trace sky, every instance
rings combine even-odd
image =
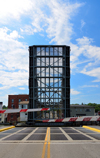
[[[0,100],[4,105],[8,106],[8,95],[15,94],[29,94],[28,82],[29,76],[29,56],[28,47],[34,45],[66,45],[70,46],[71,50],[70,55],[70,63],[71,73],[70,84],[71,90],[70,99],[71,105],[76,103],[80,104],[82,103],[86,104],[90,102],[100,104],[100,8],[100,1],[96,0],[96,2],[93,0],[30,0],[0,0],[0,63]]]

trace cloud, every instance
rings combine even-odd
[[[17,10],[17,13],[21,19],[21,17],[23,14],[25,15],[29,17],[29,25],[22,26],[20,29],[22,33],[26,33],[30,35],[32,35],[37,32],[39,32],[43,34],[45,32],[47,33],[47,37],[50,39],[50,43],[54,42],[57,44],[69,44],[72,37],[73,32],[74,33],[73,29],[73,25],[70,21],[71,17],[75,16],[77,14],[77,10],[82,6],[85,4],[83,3],[72,3],[74,4],[68,3],[69,2],[64,3],[60,0],[54,0],[56,1],[50,0],[51,1],[45,0],[36,0],[38,1],[33,0],[29,0],[29,3],[27,0],[26,3],[27,3],[29,7],[26,9],[25,14],[23,10],[25,10],[24,5],[22,8],[22,12],[19,11],[21,10]],[[31,3],[31,7],[30,5]],[[61,38],[62,37],[64,38]]]
[[[77,43],[75,46],[75,44],[71,44],[71,59],[70,57],[71,63],[71,69],[73,74],[73,72],[76,73],[74,72],[82,73],[86,75],[91,76],[97,78],[97,79],[92,82],[100,82],[100,69],[99,65],[100,61],[100,47],[98,47],[94,45],[92,45],[93,41],[93,39],[92,38],[84,37],[82,38],[80,38],[76,39]]]
[[[90,76],[97,78],[98,79],[93,80],[93,82],[100,82],[100,67],[96,67],[98,68],[95,68],[89,71],[84,68],[84,69],[80,72],[87,75]]]
[[[0,86],[0,90],[9,89],[9,87],[7,86],[2,86],[1,88]]]
[[[47,29],[46,31],[48,36],[51,40],[50,43],[54,42],[58,44],[65,44],[65,43],[69,44],[72,37],[73,31],[73,25],[70,21],[71,17],[75,15],[77,10],[83,5],[82,3],[78,3],[70,4],[68,3],[67,5],[60,2],[59,4],[57,1],[52,1],[48,3],[49,5],[49,7],[51,11],[51,15],[48,17],[47,18]],[[64,38],[61,38],[62,37]]]
[[[71,69],[72,73],[76,72],[91,76],[96,78],[93,82],[100,82],[100,70],[99,66],[100,60],[100,47],[95,46],[92,38],[87,37],[83,37],[76,39],[76,44],[70,43],[74,33],[74,26],[70,18],[75,17],[75,16],[80,8],[85,4],[81,3],[71,3],[67,1],[65,3],[60,0],[49,0],[51,1],[45,0],[19,0],[15,1],[11,0],[8,1],[4,0],[0,6],[0,23],[4,25],[5,24],[10,26],[14,22],[16,29],[11,30],[7,27],[0,28],[0,58],[1,56],[0,65],[0,75],[1,73],[0,79],[1,89],[7,89],[11,87],[14,87],[28,85],[28,78],[29,74],[28,72],[29,66],[28,59],[29,61],[28,48],[27,44],[20,42],[21,38],[23,38],[24,34],[33,35],[36,33],[43,34],[49,38],[49,42],[55,44],[61,44],[70,45],[71,49]],[[71,93],[72,95],[81,93],[73,89],[72,88]],[[81,20],[81,27],[84,27],[85,23],[84,20]],[[20,34],[17,30],[18,26],[20,26]]]
[[[85,88],[92,87],[100,87],[97,85],[84,85],[82,86],[81,87],[81,88]]]
[[[70,41],[74,32],[73,29],[73,25],[70,21],[71,17],[75,16],[76,15],[78,11],[77,10],[85,4],[83,3],[69,3],[67,0],[66,3],[64,3],[60,0],[54,0],[56,1],[50,0],[51,1],[45,0],[36,0],[38,1],[33,0],[29,0],[23,1],[25,0],[19,0],[14,2],[11,0],[7,4],[7,8],[3,7],[5,4],[5,2],[3,1],[1,10],[1,15],[2,15],[1,20],[2,22],[6,21],[7,23],[7,19],[11,20],[13,19],[18,20],[21,19],[23,15],[27,17],[28,17],[29,21],[30,21],[29,24],[21,25],[23,27],[20,27],[20,31],[27,34],[32,35],[37,32],[46,32],[48,37],[49,39],[50,37],[50,43],[54,42],[57,44],[70,44]],[[4,14],[2,14],[2,12],[6,13]],[[21,24],[21,20],[20,20],[20,24]]]
[[[11,31],[6,27],[2,28],[0,28],[0,59],[1,57],[0,64],[0,74],[3,74],[0,77],[1,90],[2,89],[6,89],[11,87],[15,87],[24,85],[28,85],[28,71],[29,67],[28,62],[28,46],[24,44],[23,43],[18,41],[17,38],[21,38],[17,31],[16,30],[12,31]]]
[[[71,94],[74,95],[80,94],[80,92],[73,89],[71,89]]]
[[[2,96],[0,96],[0,101],[2,101],[4,106],[5,104],[7,107],[8,103],[8,95],[6,94]],[[4,101],[5,102],[3,102],[3,101]]]
[[[18,38],[22,38],[24,37],[20,36],[16,30],[15,30],[11,32],[9,36],[10,36],[10,38],[14,39]]]
[[[81,46],[88,45],[92,42],[93,42],[93,39],[92,38],[88,38],[83,36],[83,38],[79,38],[75,40],[78,42],[78,45],[83,45]]]
[[[81,20],[81,30],[83,28],[86,23],[83,21],[85,20]]]
[[[77,56],[75,63],[77,67],[78,63],[79,63],[79,58],[82,54],[83,56],[83,62],[82,60],[83,64],[85,62],[87,63],[83,66],[85,67],[81,67],[81,62],[80,65],[80,70],[79,72],[84,74],[90,76],[97,78],[97,79],[92,82],[100,82],[100,69],[99,65],[100,61],[100,47],[98,47],[94,45],[92,45],[93,41],[93,39],[86,37],[82,37],[84,38],[80,38],[76,40],[78,42],[77,47],[78,47],[77,49],[78,53],[76,53],[76,57]],[[73,54],[74,56],[74,53]]]
[[[20,30],[21,32],[29,35],[32,35],[37,32],[36,28],[33,29],[32,26],[28,25],[25,25],[23,29],[21,27]]]
[[[94,45],[92,45],[93,41],[93,39],[92,38],[84,37],[83,38],[79,38],[75,40],[78,42],[77,45],[80,52],[80,54],[82,54],[89,59],[92,59],[93,61],[97,60],[96,63],[99,59],[100,61],[100,47],[98,47]]]
[[[3,0],[0,4],[0,23],[6,24],[12,20],[19,20],[21,16],[22,15],[26,15],[24,14],[28,15],[27,14],[34,4],[34,0],[33,2],[30,0],[14,0],[16,1],[11,0],[7,1],[8,0]]]
[[[23,87],[18,88],[21,90],[25,90],[25,88]]]

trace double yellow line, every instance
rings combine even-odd
[[[46,145],[48,145],[47,148],[47,158],[50,158],[50,127],[48,127],[47,130],[44,144],[42,154],[42,158],[44,158],[45,157]]]

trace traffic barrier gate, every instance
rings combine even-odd
[[[83,122],[96,121],[100,121],[100,116],[83,116],[79,117],[71,117],[59,119],[50,119],[40,120],[43,122]],[[35,109],[10,109],[0,110],[0,113],[5,114],[10,113],[14,113],[27,112],[31,112],[44,111],[48,111],[51,109],[49,108],[37,108]]]
[[[27,112],[31,112],[44,111],[49,111],[51,109],[49,108],[38,108],[36,109],[12,109],[0,110],[0,113],[14,113]]]
[[[100,116],[83,116],[79,117],[71,117],[60,119],[52,119],[44,120],[41,122],[83,122],[96,121],[100,121]]]

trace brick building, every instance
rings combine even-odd
[[[19,103],[19,102],[24,101],[29,101],[29,95],[25,94],[21,94],[17,95],[8,95],[8,109],[16,109],[20,107],[18,107]],[[17,118],[21,115],[18,113],[10,113],[12,114],[8,114],[7,118],[7,122],[10,122],[17,121]]]

